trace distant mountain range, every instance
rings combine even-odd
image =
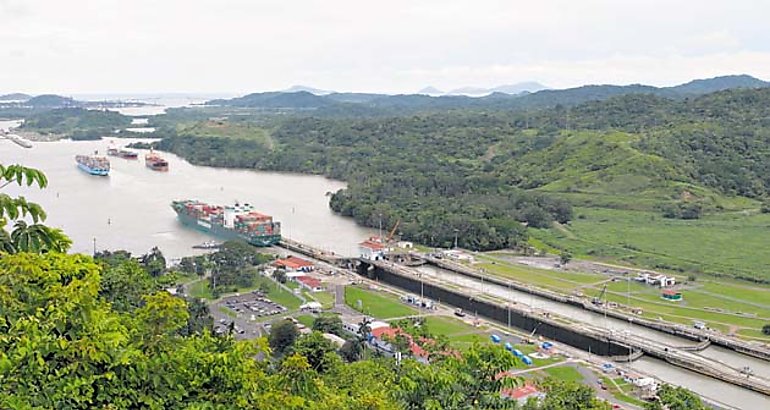
[[[550,88],[536,82],[522,82],[517,84],[503,85],[491,88],[471,87],[463,87],[444,92],[432,86],[425,87],[416,93],[432,96],[453,95],[461,95],[475,97],[479,97],[497,93],[516,95],[524,93],[532,93]]]
[[[13,101],[13,102],[26,101],[33,97],[31,96],[26,94],[20,93],[12,93],[10,94],[0,95],[0,102],[6,102]]]
[[[300,92],[307,92],[316,95],[325,95],[335,93],[335,91],[326,90],[300,85],[295,85],[281,92],[287,93]]]
[[[647,94],[673,99],[680,99],[729,89],[770,87],[770,83],[747,75],[731,75],[693,81],[672,87],[657,87],[638,84],[621,86],[615,85],[589,85],[561,90],[545,89],[543,85],[533,82],[502,86],[491,89],[469,88],[454,90],[444,94],[438,89],[431,87],[423,88],[418,94],[402,94],[396,95],[365,93],[338,93],[301,86],[295,86],[284,92],[266,92],[249,94],[239,98],[211,100],[205,104],[209,105],[272,109],[324,110],[331,113],[359,112],[366,110],[415,111],[437,109],[470,108],[532,109],[552,107],[558,105],[571,106],[590,101],[601,101],[618,95],[635,94]],[[486,94],[480,97],[455,94],[483,92]]]
[[[500,93],[516,95],[523,93],[530,93],[544,90],[550,88],[536,82],[522,82],[514,84],[504,85],[491,88],[471,87],[463,87],[447,91],[443,91],[431,86],[426,87],[416,92],[419,94],[434,96],[449,95],[461,95],[479,97],[495,93]],[[295,85],[279,92],[287,93],[306,92],[319,96],[334,94],[358,94],[356,93],[337,93],[336,91],[320,89],[302,85]]]

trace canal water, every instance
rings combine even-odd
[[[415,269],[428,277],[434,278],[441,282],[457,285],[536,309],[546,310],[581,322],[622,332],[627,332],[674,346],[682,346],[695,343],[688,340],[592,312],[583,309],[487,282],[474,279],[431,265],[423,265]],[[699,394],[716,402],[723,403],[739,409],[770,409],[770,397],[673,366],[656,359],[644,357],[632,363],[629,367],[654,375],[665,382],[686,387]],[[767,378],[770,374],[770,363],[719,347],[713,346],[695,354],[721,362],[738,369],[748,365],[753,371],[755,375]]]
[[[108,177],[90,176],[76,167],[74,156],[78,154],[105,153],[110,144],[108,140],[81,142],[64,141],[33,144],[33,149],[24,149],[8,140],[0,140],[0,164],[20,163],[43,170],[49,179],[49,186],[46,190],[8,185],[2,192],[22,196],[43,206],[48,214],[46,224],[62,228],[74,241],[73,252],[93,253],[95,240],[97,249],[125,249],[138,254],[147,252],[152,246],[157,246],[172,259],[195,253],[191,246],[213,239],[205,234],[180,225],[170,205],[171,200],[192,198],[216,204],[251,203],[257,210],[271,215],[281,223],[284,236],[342,255],[353,256],[357,254],[357,243],[374,233],[370,230],[359,226],[351,219],[334,214],[328,206],[329,194],[345,187],[345,183],[318,176],[215,168],[195,166],[172,154],[161,153],[170,165],[168,172],[154,172],[145,167],[143,157],[146,151],[139,150],[141,159],[131,161],[110,156],[112,170]],[[110,139],[116,148],[133,141],[124,139]]]
[[[770,397],[757,393],[682,369],[668,364],[660,360],[647,357],[643,357],[627,365],[627,366],[640,372],[653,375],[660,379],[669,383],[687,388],[717,403],[725,404],[735,408],[749,410],[770,409]]]

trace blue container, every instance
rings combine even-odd
[[[524,356],[522,352],[517,349],[514,349],[513,352],[514,356],[518,357],[520,358]]]
[[[501,340],[499,336],[495,334],[492,334],[491,337],[490,337],[493,343],[499,343]]]
[[[533,363],[532,359],[527,356],[522,356],[521,358],[524,363],[529,366],[531,366]]]
[[[512,345],[508,342],[506,342],[504,346],[507,351],[511,352],[513,349]]]

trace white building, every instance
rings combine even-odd
[[[375,238],[371,238],[359,244],[359,254],[361,258],[372,260],[382,260],[387,250],[385,246]]]

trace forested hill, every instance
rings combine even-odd
[[[770,189],[770,88],[743,90],[728,90],[691,99],[674,100],[646,94],[627,95],[571,107],[559,107],[536,112],[455,110],[421,115],[353,119],[298,116],[279,120],[267,131],[239,116],[238,122],[167,130],[159,148],[172,151],[198,164],[265,169],[321,174],[348,181],[349,188],[332,196],[331,208],[368,226],[378,226],[381,214],[384,225],[391,226],[400,219],[402,236],[433,245],[451,245],[455,230],[464,232],[459,245],[475,249],[491,249],[519,245],[527,238],[521,224],[543,228],[553,221],[566,222],[573,218],[569,204],[654,211],[673,218],[698,218],[701,214],[753,203],[749,200],[732,201],[733,196],[763,200]]]
[[[433,96],[422,94],[391,95],[358,93],[334,93],[323,95],[314,95],[307,91],[254,93],[234,99],[209,101],[207,105],[273,110],[278,109],[301,110],[315,110],[317,115],[333,115],[344,116],[366,114],[375,115],[385,113],[395,114],[406,112],[432,111],[450,109],[474,108],[479,109],[508,109],[527,110],[554,107],[558,105],[571,106],[593,101],[599,101],[622,95],[639,94],[646,94],[675,99],[681,99],[729,89],[752,89],[768,87],[769,83],[744,74],[692,81],[678,86],[661,88],[639,84],[622,86],[612,85],[590,85],[574,88],[558,90],[544,90],[527,94],[509,94],[497,92],[483,97],[471,97],[459,95]]]

